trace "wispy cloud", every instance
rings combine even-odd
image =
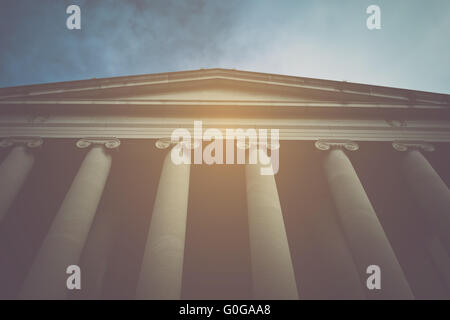
[[[59,81],[215,67],[221,67],[368,83],[450,93],[450,18],[450,3],[446,0],[423,1],[415,0],[389,1],[383,0],[371,1],[361,0],[321,1],[189,0],[185,1],[173,0],[79,0],[75,1],[29,0],[7,0],[1,2],[0,19],[0,86]],[[66,15],[65,10],[69,4],[79,4],[82,11],[82,31],[70,31],[65,28]],[[382,8],[382,30],[368,31],[365,25],[367,6],[375,2]]]

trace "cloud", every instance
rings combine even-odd
[[[169,0],[95,0],[51,1],[14,0],[3,3],[0,13],[0,86],[117,76],[216,67],[221,67],[377,84],[450,93],[449,68],[450,45],[448,39],[450,4],[446,0],[422,1],[411,0],[395,1],[378,0],[382,13],[382,30],[370,31],[365,28],[365,8],[372,2],[363,0],[320,1],[191,0],[187,1]],[[66,7],[70,4],[79,4],[82,11],[82,31],[72,31],[65,29]]]

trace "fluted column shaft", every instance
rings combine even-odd
[[[421,207],[425,217],[430,223],[442,241],[448,252],[450,252],[450,190],[420,151],[416,149],[406,151],[404,156],[402,170],[409,186],[413,192]]]
[[[65,197],[59,210],[56,215],[25,281],[21,293],[21,299],[64,299],[68,292],[66,285],[67,276],[66,269],[69,265],[78,265],[81,253],[87,237],[107,180],[111,165],[111,155],[105,152],[103,146],[95,145],[87,154]]]
[[[368,298],[403,299],[413,298],[411,290],[383,229],[359,179],[350,161],[342,149],[337,148],[329,150],[325,158],[324,167],[333,199],[335,203],[340,222],[345,234],[362,282],[365,284],[368,277],[366,270],[369,265],[378,265],[381,270],[381,290],[367,290]]]
[[[1,222],[9,209],[21,188],[33,166],[35,159],[34,154],[25,143],[20,143],[22,144],[15,145],[0,165],[0,222]],[[42,140],[38,139],[38,146],[42,144]],[[13,144],[13,141],[7,143]]]
[[[247,164],[245,169],[250,245],[252,277],[254,298],[259,299],[298,299],[298,294],[288,241],[276,184],[274,175],[261,175],[261,164]],[[250,153],[257,152],[257,148],[251,148]]]
[[[187,214],[190,172],[190,164],[173,164],[170,152],[165,157],[159,182],[144,254],[136,295],[136,299],[180,299],[181,292]]]

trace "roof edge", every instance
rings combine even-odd
[[[285,84],[295,84],[316,86],[346,92],[363,92],[369,94],[385,94],[403,97],[413,101],[416,99],[423,100],[430,100],[450,105],[450,94],[439,93],[383,86],[342,81],[312,78],[240,70],[220,68],[209,68],[205,69],[190,70],[138,75],[112,77],[47,83],[41,84],[35,84],[0,88],[0,99],[12,96],[27,96],[57,90],[73,90],[96,87],[101,90],[103,86],[118,85],[122,85],[126,86],[132,83],[136,85],[141,82],[156,81],[167,81],[185,79],[206,76],[211,77],[230,76],[243,79],[250,79],[273,83]]]

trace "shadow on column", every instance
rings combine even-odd
[[[280,151],[280,169],[276,177],[281,205],[283,212],[297,283],[300,299],[364,299],[365,295],[349,249],[346,243],[338,223],[333,203],[324,173],[322,162],[323,152],[316,149],[312,141],[282,141]]]
[[[394,150],[390,142],[365,142],[360,144],[359,152],[348,153],[350,158],[382,225],[413,292],[415,297],[419,299],[444,299],[450,297],[442,279],[433,264],[427,249],[432,237],[431,229],[423,217],[418,205],[402,176],[400,168],[402,154]],[[436,159],[437,162],[443,161]]]
[[[191,182],[187,221],[186,243],[184,261],[182,299],[251,299],[250,251],[249,246],[244,165],[203,165],[191,165]]]
[[[151,218],[154,200],[165,154],[165,150],[156,149],[154,140],[137,141],[129,140],[123,140],[119,150],[114,157],[113,165],[110,177],[110,185],[105,192],[98,213],[112,217],[116,224],[112,235],[112,249],[105,274],[101,299],[134,299],[150,222]]]
[[[37,151],[35,164],[25,184],[12,205],[0,227],[0,264],[2,272],[0,274],[0,298],[7,299],[15,298],[51,224],[54,216],[58,210],[85,154],[76,149],[74,140],[56,140],[52,139],[44,142],[43,146]]]

